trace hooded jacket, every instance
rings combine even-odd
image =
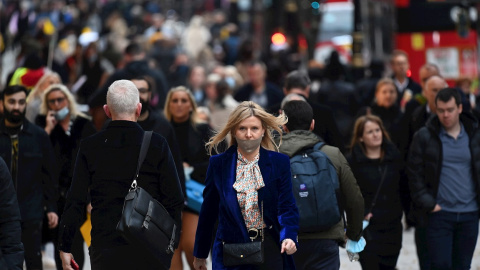
[[[346,234],[348,238],[354,241],[358,241],[362,232],[362,226],[364,207],[364,201],[362,195],[355,178],[349,166],[347,161],[338,148],[326,145],[324,145],[321,149],[329,158],[335,167],[340,184],[341,198],[340,197],[341,206],[346,212],[348,222],[347,223]],[[297,153],[302,150],[311,148],[317,143],[323,140],[311,131],[301,130],[296,130],[283,135],[283,141],[279,149],[280,152],[286,154],[291,158]],[[299,239],[332,239],[342,243],[346,240],[344,238],[345,232],[343,219],[326,231],[311,233],[303,233],[299,234]]]

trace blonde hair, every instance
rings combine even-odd
[[[44,92],[42,96],[42,102],[40,106],[40,114],[42,115],[46,115],[49,110],[48,105],[47,97],[51,92],[55,91],[59,91],[63,93],[68,101],[68,107],[71,118],[75,118],[77,116],[81,116],[85,118],[90,119],[90,117],[79,110],[78,109],[77,104],[74,97],[66,86],[62,84],[54,84],[50,86],[44,91]]]
[[[228,134],[230,137],[230,141],[229,146],[237,144],[235,137],[235,133],[240,123],[244,120],[252,116],[256,117],[260,120],[265,131],[265,135],[262,139],[261,146],[269,150],[277,151],[282,139],[282,133],[281,126],[287,123],[286,115],[282,114],[276,117],[268,113],[259,105],[251,101],[244,101],[237,106],[231,113],[227,122],[224,128],[209,140],[206,146],[210,155],[212,154],[212,150],[218,151],[218,145],[227,138]],[[279,146],[274,142],[273,135],[273,131],[277,131],[280,135]]]
[[[56,72],[49,70],[39,79],[39,80],[31,91],[26,100],[27,103],[29,103],[38,97],[41,97],[43,93],[41,92],[46,89],[40,89],[40,87],[47,79],[51,77],[56,77],[60,83],[61,81],[60,75]]]
[[[395,88],[396,87],[393,80],[390,78],[386,77],[381,79],[377,82],[376,87],[375,94],[377,94],[377,93],[380,89],[382,87],[385,85],[391,85]]]
[[[172,121],[173,117],[171,112],[169,110],[169,105],[173,97],[173,94],[178,92],[182,92],[186,93],[191,104],[192,108],[192,110],[190,116],[190,123],[194,128],[196,123],[202,122],[198,119],[197,112],[197,105],[195,101],[195,99],[192,93],[189,89],[184,86],[179,86],[172,88],[168,93],[166,99],[164,107],[164,114],[168,121]]]

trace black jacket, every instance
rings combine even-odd
[[[163,136],[166,140],[168,144],[174,160],[178,175],[184,195],[186,198],[185,181],[185,175],[184,173],[182,159],[178,142],[176,138],[175,132],[169,121],[160,113],[150,108],[149,109],[149,114],[148,118],[143,121],[136,121],[142,127],[144,131],[152,131],[157,133]]]
[[[25,120],[19,134],[19,149],[18,160],[17,179],[12,179],[17,192],[17,195],[22,221],[35,220],[42,220],[44,215],[44,206],[46,206],[48,212],[57,212],[58,186],[58,171],[55,158],[50,140],[46,132],[39,127]],[[9,168],[11,167],[12,148],[10,135],[7,133],[4,118],[0,122],[0,154]]]
[[[377,254],[388,255],[397,254],[401,248],[402,232],[402,225],[401,221],[403,213],[403,205],[408,205],[408,199],[407,180],[404,176],[403,171],[403,161],[399,152],[391,142],[384,142],[383,147],[385,154],[382,160],[378,159],[369,159],[363,152],[360,145],[356,145],[347,157],[347,159],[354,174],[363,196],[365,203],[365,207],[364,216],[371,212],[373,215],[367,228],[364,232],[364,236],[368,243],[366,249]],[[372,209],[372,203],[378,190],[379,193],[374,207]],[[383,182],[380,187],[380,183],[384,173],[385,174]]]
[[[176,123],[172,121],[172,126],[174,127],[175,133],[180,143],[179,147],[183,161],[187,163],[194,168],[190,178],[201,183],[205,182],[206,175],[210,157],[207,152],[205,145],[209,140],[212,135],[212,130],[208,124],[196,124],[194,128],[191,124],[189,119],[187,122],[181,123]]]
[[[112,121],[106,129],[85,139],[81,143],[75,166],[73,179],[60,225],[59,239],[59,250],[70,252],[74,235],[82,220],[87,202],[87,195],[90,194],[93,209],[91,213],[92,218],[91,247],[99,249],[129,244],[116,230],[117,224],[121,217],[124,199],[130,188],[135,172],[144,131],[137,123],[129,121]],[[138,185],[148,192],[161,203],[175,220],[178,226],[178,233],[180,233],[181,215],[184,199],[176,171],[174,162],[165,139],[160,135],[153,133],[149,149],[140,170]]]
[[[438,117],[436,115],[429,119],[425,127],[421,128],[414,136],[409,152],[407,167],[407,173],[409,182],[409,186],[413,203],[413,207],[410,218],[420,226],[426,225],[426,221],[427,214],[433,210],[436,204],[436,198],[438,190],[443,156],[442,144],[438,134],[439,134],[441,127]],[[460,119],[469,137],[469,146],[471,154],[472,168],[472,175],[476,188],[477,194],[480,194],[480,134],[477,120],[469,114],[461,113]],[[477,201],[480,206],[480,196],[477,196]]]
[[[21,218],[16,195],[8,168],[4,161],[0,157],[0,195],[0,222],[0,269],[20,270],[23,269],[24,254],[23,247],[21,240],[21,223],[20,225]]]
[[[266,82],[265,86],[265,90],[267,98],[267,105],[265,109],[273,105],[281,102],[284,96],[281,90],[275,85],[269,82]],[[253,87],[251,83],[248,83],[243,86],[239,89],[237,91],[234,96],[234,97],[238,102],[249,101],[254,91]]]

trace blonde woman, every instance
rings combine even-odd
[[[298,226],[298,212],[292,192],[290,164],[288,156],[276,152],[276,147],[271,133],[275,131],[281,134],[280,126],[286,123],[284,116],[275,117],[267,113],[258,105],[250,101],[246,101],[239,104],[237,108],[232,112],[225,127],[206,144],[211,154],[226,137],[230,137],[230,147],[223,153],[211,157],[206,180],[206,186],[196,234],[194,254],[195,258],[194,265],[196,270],[206,270],[206,259],[210,251],[214,224],[218,218],[218,227],[213,245],[212,255],[213,269],[294,269],[292,254],[296,251]],[[264,240],[264,262],[259,265],[241,265],[226,267],[223,258],[223,245],[231,243],[245,243]]]
[[[61,79],[58,73],[51,71],[47,71],[40,79],[32,90],[29,94],[26,101],[27,102],[26,113],[26,117],[28,121],[34,123],[36,118],[40,111],[40,107],[42,100],[42,96],[44,92],[50,85],[57,84],[61,84]]]
[[[208,166],[209,157],[205,149],[205,145],[209,140],[212,135],[210,126],[202,121],[197,114],[197,105],[191,91],[185,87],[181,86],[172,89],[168,92],[164,109],[164,114],[173,126],[180,150],[187,179],[189,178],[200,183],[204,183]],[[193,209],[188,206],[184,208],[182,219],[182,234],[180,240],[179,246],[174,255],[170,270],[183,269],[181,254],[185,251],[186,259],[192,269],[193,267],[193,248],[198,218],[198,210]]]
[[[73,168],[78,148],[82,139],[95,133],[96,132],[94,126],[86,115],[78,111],[74,97],[70,92],[67,87],[61,84],[53,84],[46,89],[41,100],[40,113],[36,118],[35,123],[44,129],[49,135],[55,154],[59,171],[59,195],[58,205],[59,217],[63,212],[65,205],[66,196],[71,184]],[[72,247],[72,252],[78,264],[82,266],[84,261],[83,246],[83,240],[79,231],[77,231]],[[57,248],[57,239],[52,239],[56,248],[55,255],[56,264],[60,266],[62,265]],[[53,235],[56,238],[58,234],[58,226]]]

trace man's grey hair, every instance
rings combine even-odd
[[[109,109],[112,114],[119,115],[130,115],[135,114],[136,109],[139,102],[139,92],[137,88],[134,83],[129,80],[118,80],[113,82],[108,89],[107,96],[107,104]]]
[[[281,103],[281,109],[283,109],[284,105],[288,102],[292,100],[298,100],[305,101],[306,103],[306,99],[302,96],[298,94],[294,93],[291,93],[284,97]]]

